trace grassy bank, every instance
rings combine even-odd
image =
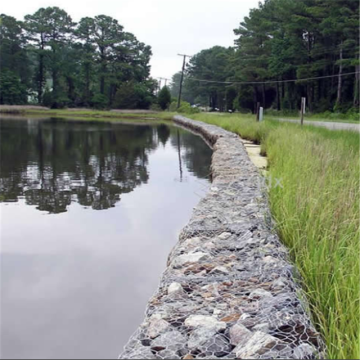
[[[359,266],[359,134],[354,132],[329,130],[268,121],[256,123],[252,117],[232,115],[228,116],[219,116],[196,114],[192,118],[214,124],[239,134],[243,137],[261,143],[263,152],[267,154],[270,167],[269,174],[272,179],[281,179],[282,187],[270,187],[269,194],[272,214],[276,220],[279,234],[290,250],[293,259],[302,275],[304,289],[310,302],[314,321],[322,333],[328,348],[328,357],[335,359],[355,359],[360,357],[359,342]]]
[[[0,106],[0,115],[20,115],[32,117],[49,117],[66,118],[89,119],[96,119],[100,120],[113,119],[139,119],[150,120],[157,119],[170,120],[174,114],[167,112],[125,111],[112,111],[102,110],[80,109],[49,109],[41,107],[27,106]]]
[[[359,123],[360,119],[359,111],[356,112],[354,108],[345,113],[336,112],[332,112],[328,111],[320,113],[311,113],[307,112],[304,116],[304,119],[310,121],[315,121],[336,122],[355,123]],[[300,121],[300,111],[278,111],[270,109],[266,109],[264,113],[265,117],[279,119],[277,118],[295,119]]]

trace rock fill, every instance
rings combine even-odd
[[[236,135],[214,126],[177,116],[175,122],[202,135],[213,148],[212,169],[212,186],[207,194],[196,207],[188,224],[182,231],[177,244],[169,256],[168,263],[156,293],[149,301],[144,321],[129,341],[119,358],[126,359],[194,359],[199,358],[214,359],[219,358],[236,359],[314,359],[324,357],[324,344],[311,322],[305,298],[296,282],[297,273],[289,262],[288,254],[275,232],[269,211],[266,194],[258,171],[249,158],[240,139]]]

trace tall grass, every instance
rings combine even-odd
[[[190,117],[210,123],[215,124],[262,144],[262,151],[267,154],[269,163],[269,174],[273,178],[281,179],[282,187],[278,186],[270,188],[269,195],[272,214],[276,221],[279,235],[290,250],[291,255],[302,276],[303,286],[309,300],[315,324],[322,334],[327,345],[327,358],[338,359],[360,359],[359,298],[360,293],[359,202],[359,134],[347,131],[334,131],[291,124],[281,124],[268,121],[257,124],[251,116],[222,116],[199,114]]]

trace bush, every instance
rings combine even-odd
[[[112,105],[113,108],[124,109],[148,109],[152,102],[153,102],[153,98],[150,92],[150,88],[144,84],[131,82],[127,82],[120,85],[116,93],[114,101]]]
[[[160,111],[162,110],[160,106],[156,103],[154,103],[150,106],[150,110],[155,111]]]
[[[177,110],[177,101],[175,100],[173,100],[170,105],[169,107],[169,111],[174,112],[178,111]]]
[[[160,91],[158,95],[158,103],[162,110],[163,110],[167,109],[171,102],[171,94],[167,86],[164,86]]]
[[[47,87],[46,87],[44,92],[43,94],[42,101],[42,105],[46,106],[47,107],[51,107],[53,102],[53,98],[51,90]]]
[[[190,107],[192,106],[188,103],[184,104],[181,104],[181,105],[177,111],[180,113],[191,114],[200,113],[200,109],[196,107]]]
[[[0,104],[19,105],[26,104],[27,100],[27,96],[26,87],[21,83],[20,79],[17,75],[12,72],[8,70],[2,70],[0,76]]]
[[[171,103],[169,109],[172,112],[177,112],[187,114],[193,114],[200,113],[200,109],[196,107],[191,107],[190,103],[189,103],[185,101],[181,101],[180,106],[181,107],[177,108],[177,101]]]
[[[107,106],[108,100],[106,96],[102,94],[97,94],[95,95],[94,95],[91,102],[92,102],[92,106],[96,109],[105,109]]]

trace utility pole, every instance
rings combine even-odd
[[[185,67],[186,61],[186,57],[191,57],[191,56],[183,54],[178,54],[178,56],[183,56],[183,63],[181,77],[179,91],[178,101],[177,108],[181,107],[180,106],[181,99],[182,87],[183,80]]]
[[[161,80],[159,81],[164,80],[165,80],[165,86],[164,84],[165,88],[167,85],[167,81],[171,79],[163,78],[158,78]]]

